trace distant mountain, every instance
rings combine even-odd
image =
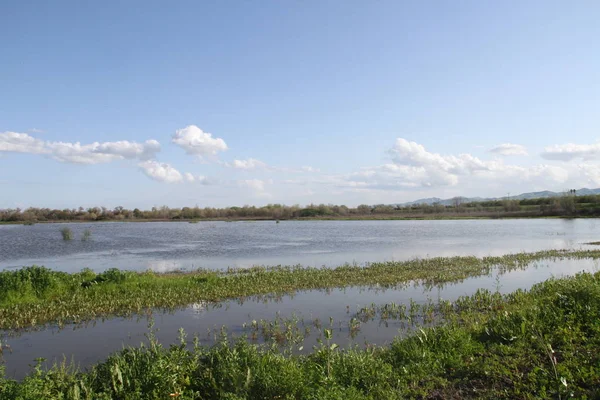
[[[509,197],[513,200],[519,200],[539,198],[544,198],[555,197],[563,195],[563,192],[543,191],[538,192],[532,192],[524,193]],[[446,199],[442,199],[435,197],[430,198],[424,198],[409,202],[398,204],[400,206],[407,206],[423,204],[434,205],[432,204],[449,205],[454,204],[454,198]],[[487,201],[504,199],[506,197],[494,197],[490,198],[474,197],[461,197],[463,203]],[[577,195],[593,195],[600,194],[600,188],[594,189],[582,188],[577,190]]]

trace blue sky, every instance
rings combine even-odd
[[[177,1],[80,2],[5,1],[0,6],[0,208],[36,206],[69,207],[100,205],[134,207],[201,205],[208,206],[279,203],[395,203],[423,197],[492,196],[544,189],[562,190],[574,187],[600,187],[600,60],[599,2],[517,1],[492,2],[310,1]]]

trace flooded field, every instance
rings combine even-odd
[[[285,345],[292,343],[308,352],[323,336],[324,329],[331,329],[333,341],[343,347],[355,345],[363,347],[370,344],[386,344],[399,334],[430,323],[418,311],[411,317],[410,310],[429,304],[435,304],[442,300],[454,301],[461,296],[471,295],[479,289],[509,293],[519,289],[526,289],[549,278],[572,275],[582,271],[594,272],[600,269],[599,260],[584,260],[537,261],[520,269],[501,274],[496,270],[487,275],[468,279],[458,283],[427,287],[416,284],[400,285],[396,288],[354,287],[339,289],[303,291],[293,295],[252,297],[242,300],[194,304],[174,312],[163,312],[156,310],[150,315],[131,318],[117,318],[95,321],[75,326],[53,327],[31,332],[2,332],[3,344],[7,346],[3,356],[8,376],[19,378],[24,376],[39,357],[44,357],[46,366],[64,359],[85,367],[105,359],[108,354],[119,350],[124,346],[136,346],[145,341],[152,322],[159,341],[165,344],[176,343],[180,327],[187,331],[189,344],[196,335],[202,344],[213,344],[223,332],[239,337],[245,334],[251,342],[278,341]],[[375,310],[384,304],[393,304],[408,311],[403,317],[384,317]]]
[[[466,255],[484,256],[550,249],[580,248],[585,243],[599,240],[597,219],[516,219],[510,220],[373,221],[283,221],[277,224],[273,221],[247,222],[201,222],[192,224],[173,222],[122,223],[114,222],[99,223],[15,225],[0,225],[0,270],[36,264],[67,272],[77,272],[84,268],[102,271],[111,268],[139,270],[169,271],[179,269],[189,270],[199,268],[222,269],[229,267],[247,267],[253,265],[274,265],[337,266],[341,264],[399,260],[423,257]],[[74,240],[63,241],[60,231],[64,226],[73,230]],[[91,233],[88,240],[80,240],[87,229]]]

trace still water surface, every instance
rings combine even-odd
[[[345,263],[410,259],[416,257],[462,255],[501,255],[509,253],[547,249],[579,248],[587,242],[600,240],[599,220],[593,219],[522,219],[516,220],[374,221],[282,221],[278,225],[273,221],[249,222],[201,222],[193,224],[185,222],[116,223],[38,224],[32,226],[12,225],[0,225],[0,270],[35,264],[69,272],[89,268],[99,271],[114,267],[122,269],[163,271],[178,269],[245,267],[253,265],[278,265],[335,266]],[[60,229],[66,226],[74,230],[75,240],[62,241]],[[82,241],[81,237],[86,228],[93,232],[90,241]]]

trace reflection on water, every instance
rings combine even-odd
[[[526,269],[512,271],[502,275],[495,273],[466,280],[460,283],[427,288],[417,285],[407,285],[392,289],[358,287],[350,288],[300,292],[293,295],[256,297],[216,304],[197,303],[172,313],[155,312],[153,317],[158,339],[167,345],[176,341],[179,327],[183,327],[191,339],[196,334],[203,344],[212,344],[224,326],[229,334],[251,336],[251,323],[278,319],[282,321],[295,320],[303,332],[308,334],[304,341],[304,350],[310,350],[326,327],[333,326],[334,342],[341,346],[388,343],[406,326],[405,321],[387,321],[381,324],[379,320],[361,322],[359,328],[354,331],[352,319],[357,311],[372,304],[396,303],[409,305],[412,301],[421,304],[431,301],[446,300],[452,301],[463,295],[470,295],[480,288],[509,293],[519,289],[527,289],[532,285],[552,277],[571,275],[581,271],[596,272],[600,267],[598,260],[563,260],[558,261],[534,263]],[[19,336],[7,336],[3,339],[11,346],[13,352],[4,354],[8,376],[22,377],[37,357],[44,357],[48,362],[61,361],[64,355],[68,360],[72,359],[81,366],[86,366],[105,359],[109,353],[120,350],[124,346],[136,346],[145,341],[148,330],[148,321],[145,317],[126,319],[118,318],[92,322],[79,327],[51,328],[40,331],[23,333]]]
[[[381,221],[282,221],[279,225],[270,220],[252,223],[200,222],[195,224],[170,222],[122,223],[118,222],[66,224],[73,230],[76,240],[64,242],[59,231],[64,224],[0,225],[0,269],[36,264],[69,272],[89,268],[99,271],[112,268],[165,271],[179,269],[246,267],[253,265],[284,265],[326,266],[377,261],[405,260],[416,257],[470,255],[484,256],[549,249],[577,248],[588,242],[599,240],[595,219],[566,220],[562,219],[524,219],[516,220]],[[78,240],[87,228],[92,234],[90,241]]]

